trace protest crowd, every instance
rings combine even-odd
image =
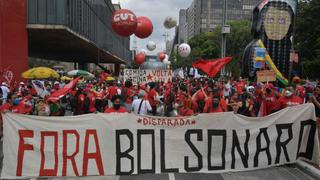
[[[134,85],[129,81],[124,82],[120,80],[104,81],[98,79],[88,80],[76,78],[77,82],[73,80],[74,86],[65,86],[69,81],[44,81],[43,88],[39,93],[39,83],[21,82],[10,86],[4,82],[1,85],[1,104],[0,108],[1,112],[6,111],[10,111],[16,113],[43,116],[54,116],[77,115],[100,112],[108,113],[117,112],[130,112],[141,115],[165,116],[169,117],[184,116],[190,116],[203,113],[232,112],[251,117],[262,117],[278,111],[287,107],[293,106],[305,103],[314,103],[317,117],[320,117],[320,86],[317,82],[311,83],[300,84],[299,80],[287,87],[281,88],[276,84],[270,83],[264,83],[248,82],[242,78],[236,81],[231,79],[223,81],[203,77],[199,78],[188,77],[184,79],[178,78],[172,79],[172,82],[152,82]],[[55,92],[60,94],[58,98],[52,97]]]

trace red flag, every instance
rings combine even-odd
[[[67,94],[72,91],[72,90],[75,86],[77,82],[78,82],[81,77],[77,77],[77,78],[73,80],[69,83],[66,85],[61,89],[57,91],[56,91],[53,93],[51,95],[48,99],[49,100],[55,101],[59,100],[59,99]]]
[[[213,77],[228,63],[232,60],[232,57],[227,57],[223,58],[214,60],[199,60],[194,63],[193,62],[193,67],[194,67],[201,70],[206,73],[209,77]]]

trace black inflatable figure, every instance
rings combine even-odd
[[[249,77],[252,81],[255,77],[256,71],[260,69],[254,68],[254,53],[255,47],[258,47],[257,42],[260,38],[261,39],[270,55],[274,63],[280,72],[287,78],[289,74],[289,65],[291,45],[291,38],[294,26],[294,19],[296,14],[297,0],[264,0],[256,6],[253,12],[253,21],[251,33],[253,34],[254,40],[249,43],[246,48],[244,54],[241,65],[242,65],[242,76]]]

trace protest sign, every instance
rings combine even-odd
[[[4,154],[3,169],[0,178],[18,178],[48,176],[92,176],[145,174],[200,172],[205,173],[215,173],[253,170],[297,162],[299,158],[319,165],[319,143],[317,133],[315,111],[313,104],[306,104],[285,109],[269,116],[261,118],[251,118],[231,113],[201,114],[197,116],[169,118],[141,116],[137,116],[133,114],[91,114],[78,116],[54,117],[48,117],[30,116],[7,113],[3,114],[4,120],[4,140],[3,150]]]
[[[172,81],[172,77],[173,75],[172,70],[150,70],[132,69],[124,69],[124,81],[131,80],[133,84],[144,84],[150,82],[165,82]]]
[[[265,70],[261,71],[257,71],[257,82],[271,82],[276,81],[276,76],[274,71],[268,70]]]

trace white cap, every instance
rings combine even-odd
[[[6,82],[2,82],[2,86],[8,86]]]
[[[61,84],[57,81],[55,81],[54,84]]]
[[[25,83],[23,82],[18,83],[21,85],[25,85]]]

